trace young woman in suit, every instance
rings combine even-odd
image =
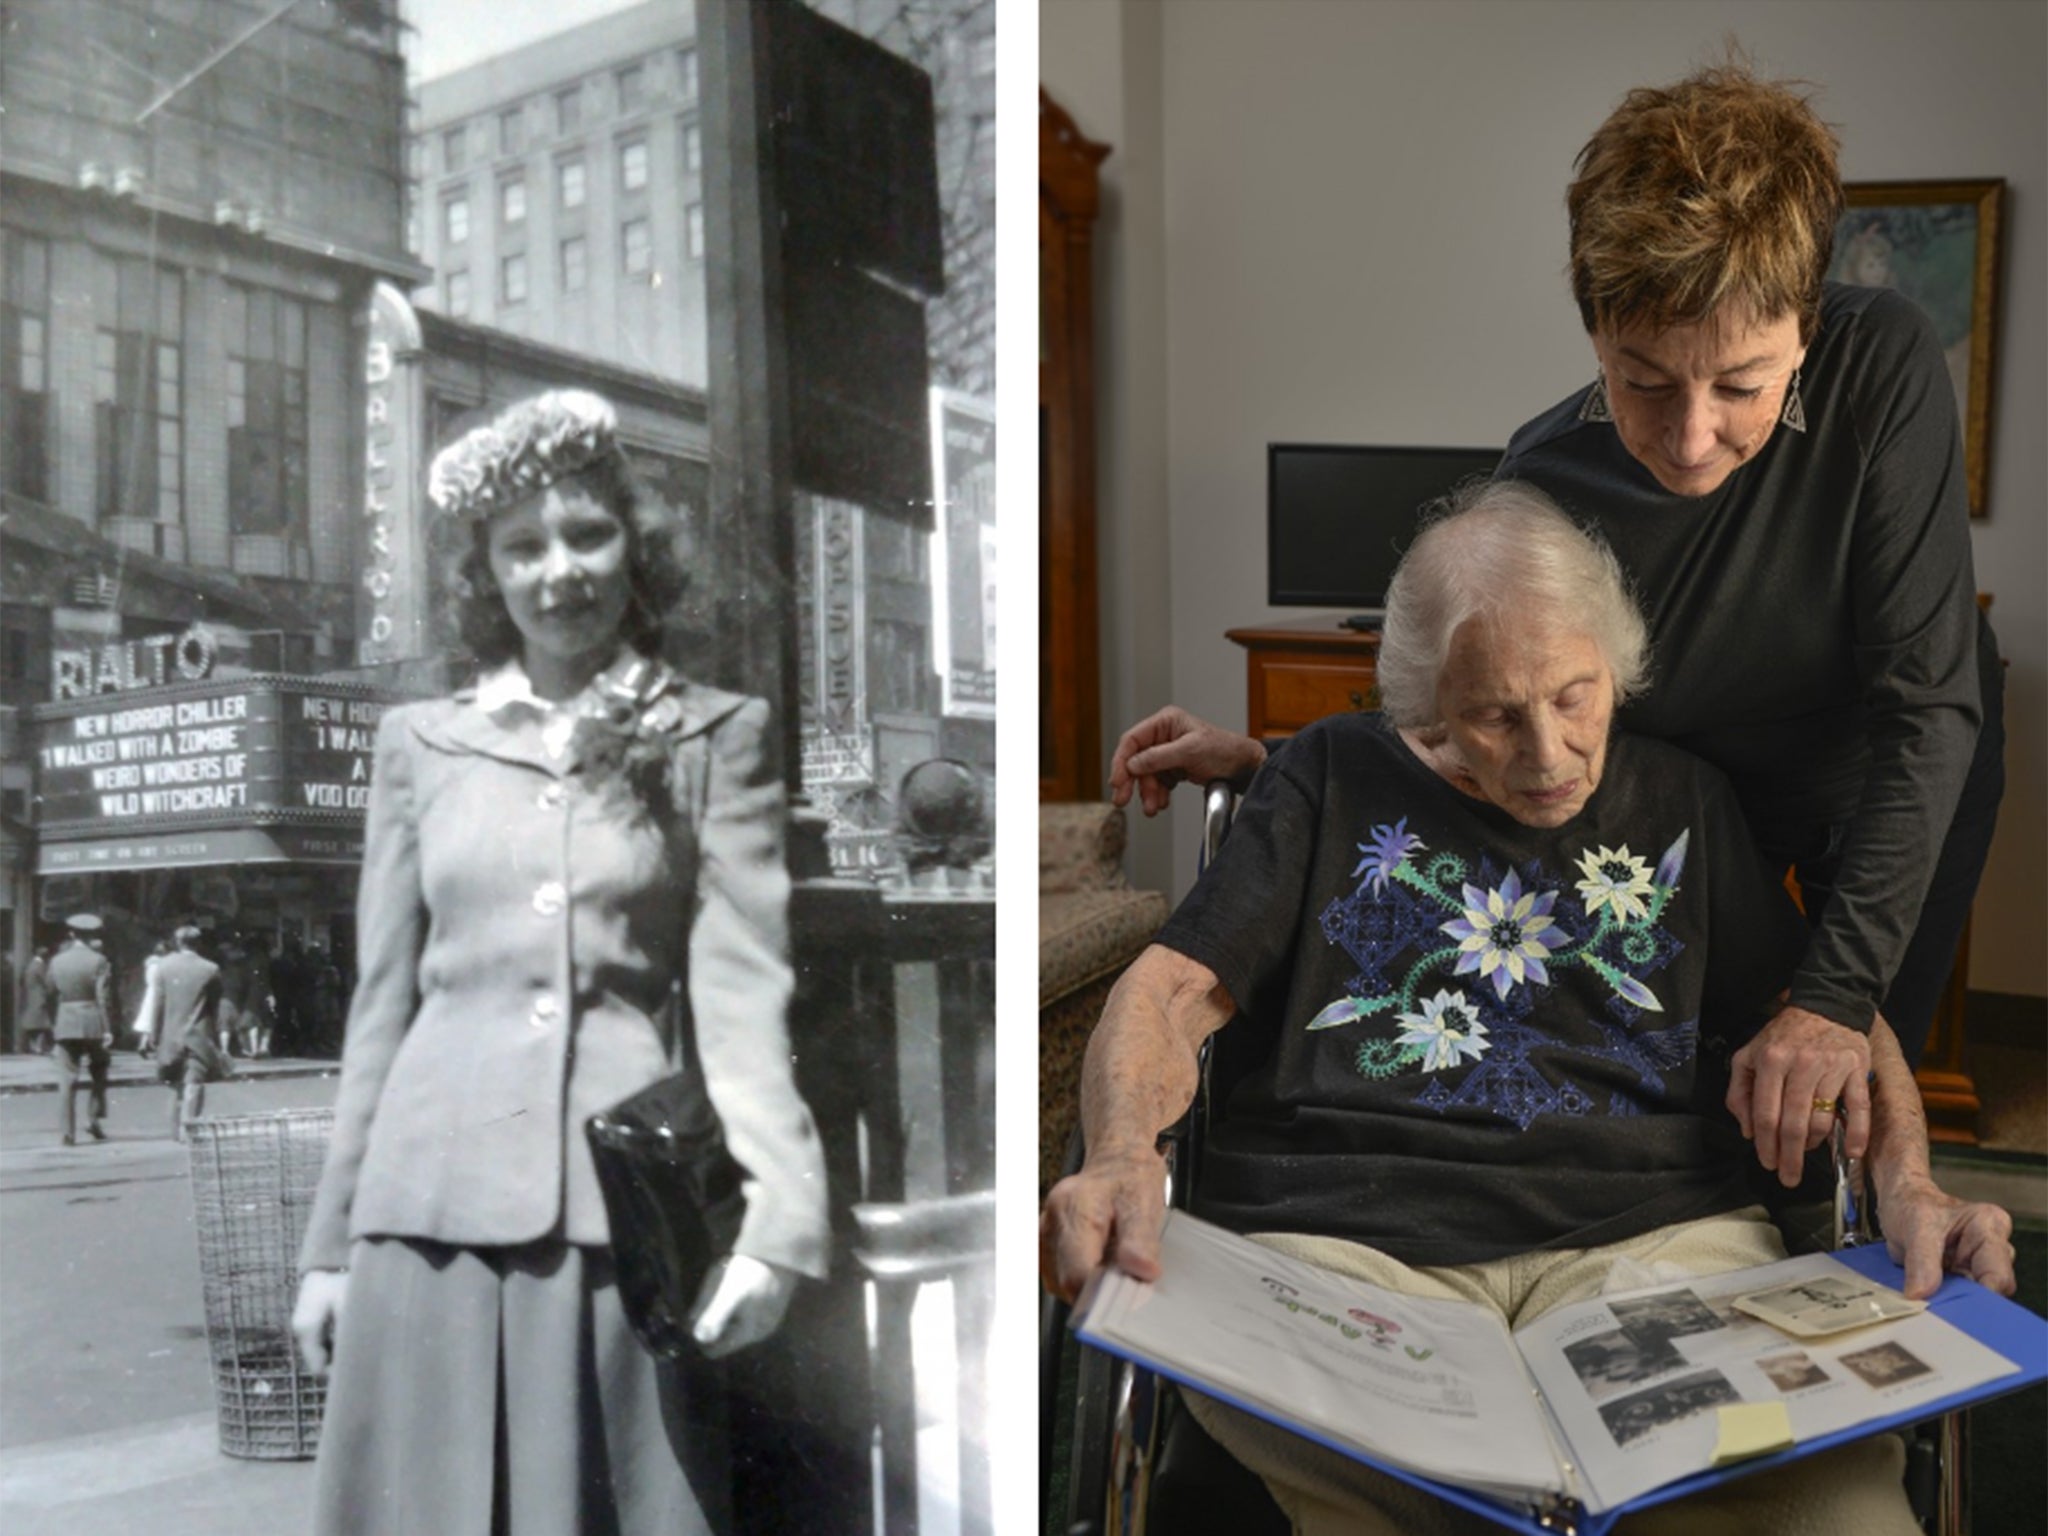
[[[828,1233],[817,1135],[789,1071],[784,794],[766,703],[687,682],[658,657],[660,622],[682,588],[666,513],[637,495],[607,403],[581,391],[525,401],[441,453],[430,477],[436,507],[468,532],[457,584],[463,632],[481,671],[453,698],[391,709],[379,727],[359,905],[360,978],[348,1021],[335,1133],[303,1247],[295,1331],[316,1368],[334,1365],[316,1479],[316,1532],[469,1534],[722,1531],[731,1513],[718,1360],[778,1326],[798,1276],[823,1274]],[[693,1326],[704,1360],[662,1368],[631,1337],[613,1279],[607,1221],[582,1129],[590,1116],[677,1070],[699,1074],[744,1177],[746,1213],[734,1253],[706,1278]]]

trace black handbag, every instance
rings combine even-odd
[[[665,1078],[588,1120],[585,1129],[609,1220],[616,1278],[626,1317],[640,1342],[658,1357],[677,1360],[696,1348],[690,1329],[691,1314],[706,1274],[734,1248],[745,1212],[741,1168],[727,1150],[720,1123],[696,1072]]]

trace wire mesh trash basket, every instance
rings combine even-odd
[[[289,1325],[297,1289],[297,1255],[332,1131],[333,1111],[323,1108],[196,1120],[190,1127],[192,1183],[200,1266],[222,1453],[249,1459],[308,1459],[316,1450],[325,1398],[325,1381],[304,1372]]]

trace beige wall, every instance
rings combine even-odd
[[[1107,710],[1124,716],[1167,696],[1224,723],[1244,723],[1243,657],[1221,637],[1225,627],[1276,615],[1264,605],[1264,444],[1273,440],[1493,443],[1590,376],[1591,356],[1564,284],[1563,190],[1574,151],[1627,86],[1677,77],[1738,36],[1764,70],[1816,82],[1821,112],[1841,131],[1848,180],[2005,176],[2008,218],[1989,517],[1973,529],[1979,585],[1990,592],[2008,670],[2009,789],[1977,912],[1971,983],[1980,989],[2048,995],[2048,532],[2048,454],[2039,425],[2048,414],[2048,89],[2048,7],[1997,0],[1687,0],[1625,7],[1596,0],[1175,0],[1044,0],[1040,74],[1090,134],[1145,151],[1113,160],[1104,285],[1103,556]],[[1193,879],[1194,808],[1180,805],[1171,844],[1176,893]]]

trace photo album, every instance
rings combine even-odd
[[[2035,1316],[1969,1281],[1949,1276],[1930,1303],[1911,1302],[1896,1289],[1902,1275],[1880,1247],[1798,1257],[1765,1266],[1616,1292],[1555,1309],[1512,1333],[1496,1314],[1466,1301],[1408,1296],[1318,1268],[1175,1211],[1161,1233],[1161,1279],[1144,1283],[1111,1268],[1098,1273],[1076,1306],[1074,1327],[1082,1339],[1518,1529],[1561,1518],[1591,1536],[1629,1510],[1680,1496],[1694,1487],[2002,1394],[2048,1376],[2048,1358]]]

